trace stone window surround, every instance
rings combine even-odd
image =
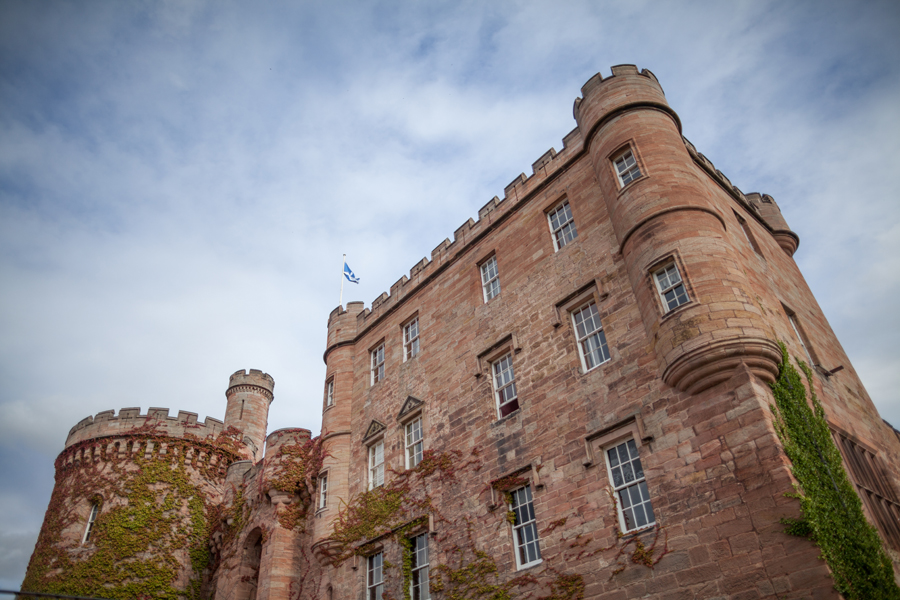
[[[579,345],[577,333],[572,318],[573,313],[593,301],[597,308],[599,318],[602,322],[611,314],[602,308],[603,303],[609,298],[609,293],[603,292],[600,280],[598,278],[589,281],[578,289],[559,300],[555,303],[552,324],[555,329],[562,326],[563,322],[567,322],[578,353],[580,366],[579,373],[583,375],[587,373]],[[594,367],[591,371],[595,371],[604,364],[612,361],[612,355],[610,359]]]
[[[319,473],[317,477],[316,510],[317,514],[328,509],[327,501],[328,489],[328,476],[329,472],[328,469],[324,469]],[[323,487],[323,481],[324,485],[324,490]]]
[[[690,274],[686,268],[678,250],[674,250],[651,261],[644,270],[647,275],[646,280],[653,294],[657,299],[656,305],[660,312],[660,316],[663,321],[680,312],[686,308],[696,305],[696,294],[690,282]],[[674,308],[669,310],[656,281],[656,272],[670,264],[674,264],[677,268],[688,297],[688,301]]]
[[[328,410],[334,406],[334,389],[335,377],[332,373],[332,375],[326,379],[325,385],[325,389],[324,410]]]
[[[607,157],[607,163],[618,186],[619,193],[632,186],[635,182],[648,178],[649,174],[641,155],[638,151],[637,145],[632,137],[618,146]],[[636,165],[640,171],[640,176],[627,183],[623,184],[615,162],[618,158],[631,150]]]
[[[478,353],[476,360],[476,368],[475,377],[480,379],[484,374],[488,376],[493,404],[498,416],[496,420],[500,421],[518,412],[521,408],[521,400],[518,394],[520,381],[516,381],[518,408],[505,415],[500,416],[497,392],[494,382],[493,364],[507,355],[514,357],[522,352],[515,333],[510,333],[503,336],[492,345]]]

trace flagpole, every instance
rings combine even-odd
[[[341,308],[343,308],[342,299],[343,286],[344,276],[344,266],[346,263],[346,254],[343,255],[343,260],[341,270],[341,284],[340,299],[339,304]]]

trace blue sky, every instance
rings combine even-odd
[[[342,252],[362,282],[345,290],[345,299],[373,300],[516,177],[575,126],[571,106],[585,80],[622,62],[650,69],[658,76],[691,141],[742,190],[772,194],[801,240],[796,259],[884,418],[900,425],[900,318],[900,40],[900,6],[895,2],[563,2],[347,2],[339,3],[119,2],[1,2],[0,7],[0,379],[0,476],[0,588],[19,585],[53,487],[53,463],[72,424],[109,408],[162,406],[222,418],[228,375],[240,368],[262,368],[276,379],[269,430],[289,426],[318,429],[324,376],[323,352],[327,314],[337,305]]]

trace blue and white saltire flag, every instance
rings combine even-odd
[[[343,271],[344,277],[350,282],[358,284],[359,282],[359,278],[355,276],[355,275],[349,267],[345,260]]]

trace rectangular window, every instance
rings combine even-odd
[[[407,468],[411,469],[417,466],[421,462],[424,448],[423,437],[423,427],[422,418],[420,417],[411,422],[406,425],[406,450]]]
[[[683,304],[687,303],[689,299],[684,284],[677,267],[673,262],[668,265],[654,272],[654,279],[661,298],[668,312]]]
[[[483,288],[484,298],[485,303],[489,301],[500,293],[500,287],[496,257],[492,256],[488,261],[480,266]]]
[[[372,385],[384,379],[384,363],[385,345],[381,344],[380,346],[371,352],[371,383]]]
[[[318,508],[321,509],[325,508],[327,504],[327,489],[328,479],[327,472],[319,477],[319,493]]]
[[[83,544],[87,543],[90,539],[92,531],[93,525],[97,517],[99,510],[99,504],[95,503],[92,505],[82,542]]]
[[[633,438],[614,447],[607,449],[606,454],[610,478],[615,494],[620,526],[623,534],[655,524],[655,519],[644,474],[636,445]]]
[[[639,167],[631,150],[628,150],[613,161],[615,166],[620,183],[623,187],[637,178],[641,177],[641,172]]]
[[[494,389],[499,412],[501,418],[511,413],[519,408],[512,359],[512,355],[510,352],[492,364]]]
[[[383,485],[384,481],[384,441],[380,441],[369,447],[369,490]]]
[[[740,226],[746,240],[757,254],[762,257],[762,253],[751,231],[747,222],[737,212],[733,211],[734,214]]]
[[[382,600],[384,588],[383,575],[383,553],[380,552],[376,554],[368,557],[367,562],[368,566],[367,571],[367,592],[368,600]]]
[[[522,569],[541,562],[541,555],[530,484],[511,492],[511,498],[510,511],[514,513],[513,533],[516,549],[516,560],[518,569]]]
[[[327,382],[326,387],[326,407],[333,406],[334,402],[334,379],[332,378]]]
[[[550,229],[553,236],[555,248],[557,251],[562,248],[569,242],[577,237],[577,233],[570,207],[569,202],[565,202],[549,213],[548,218]]]
[[[808,366],[813,369],[815,363],[808,348],[797,324],[795,314],[788,314],[789,320],[795,335],[801,346],[808,360]]]
[[[591,302],[586,306],[572,313],[573,320],[580,354],[584,370],[588,371],[610,359],[606,338],[602,326],[595,303]]]
[[[430,600],[429,575],[428,535],[423,533],[410,539],[411,563],[411,600]]]
[[[419,328],[418,319],[417,317],[404,326],[404,361],[408,360],[418,355],[420,346],[419,335]]]

